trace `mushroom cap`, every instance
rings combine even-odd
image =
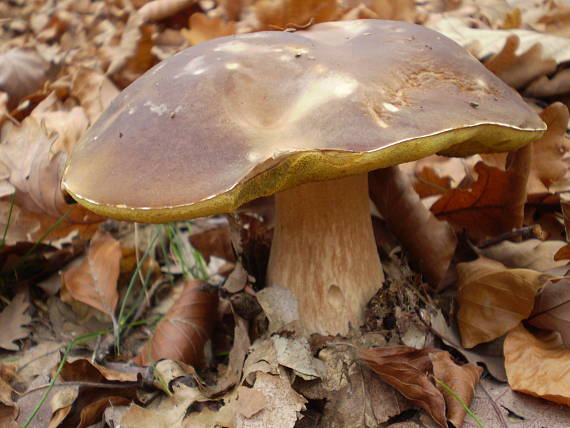
[[[363,20],[317,24],[307,31],[287,32],[261,32],[220,38],[187,49],[155,66],[121,93],[77,145],[66,166],[63,187],[77,200],[100,215],[141,222],[165,222],[233,211],[243,203],[307,182],[324,180],[355,174],[419,159],[434,153],[459,156],[515,149],[539,138],[546,126],[516,92],[503,83],[460,46],[439,33],[417,25],[393,21]]]

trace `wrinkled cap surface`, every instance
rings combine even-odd
[[[522,99],[459,46],[438,33],[417,25],[394,21],[364,20],[318,24],[307,31],[287,32],[263,32],[220,38],[185,50],[156,66],[122,92],[78,144],[66,167],[64,187],[76,199],[102,215],[137,221],[162,222],[232,211],[244,202],[310,181],[330,179],[414,160],[435,153],[458,155],[511,150],[538,138],[546,127]]]

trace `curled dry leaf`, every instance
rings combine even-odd
[[[504,344],[505,366],[510,387],[514,390],[570,406],[570,372],[568,368],[570,364],[570,350],[566,349],[562,343],[558,334],[552,333],[538,337],[527,331],[524,326],[520,325],[508,333]]]
[[[459,310],[457,316],[457,320],[463,346],[470,348],[481,343],[488,342],[501,336],[516,326],[530,315],[533,309],[535,296],[547,280],[547,276],[540,272],[527,269],[508,269],[500,263],[489,259],[481,258],[472,262],[457,264],[458,282],[458,298]]]
[[[438,286],[446,273],[456,248],[457,242],[454,232],[447,222],[438,220],[423,204],[414,189],[407,175],[401,172],[397,166],[374,171],[369,174],[370,195],[393,232],[408,252],[412,261],[416,263],[427,281],[434,287]]]
[[[548,281],[536,298],[534,309],[528,320],[528,324],[547,330],[555,331],[559,332],[565,345],[570,348],[570,280],[566,278],[555,282]]]
[[[434,377],[445,384],[461,398],[467,406],[469,406],[475,394],[475,389],[483,372],[482,368],[472,363],[461,366],[457,365],[452,361],[451,356],[448,352],[433,352],[430,356],[433,366]],[[455,427],[461,427],[466,414],[465,410],[455,397],[444,388],[438,385],[444,397],[447,411],[447,419],[452,422]]]
[[[190,29],[182,29],[181,31],[184,37],[193,45],[195,45],[215,38],[227,36],[235,34],[237,30],[236,23],[231,21],[226,23],[223,19],[217,16],[211,18],[202,13],[193,13],[189,20]]]
[[[97,232],[92,239],[86,256],[82,263],[73,266],[62,274],[62,300],[71,303],[74,299],[95,308],[113,318],[119,298],[117,284],[120,268],[121,251],[119,242],[106,232]]]
[[[202,361],[205,344],[210,338],[216,319],[216,311],[218,300],[217,292],[209,287],[205,282],[198,280],[187,280],[181,295],[158,325],[152,337],[145,345],[135,359],[135,363],[141,365],[149,365],[162,358],[167,358],[182,361],[195,366]]]
[[[522,88],[539,77],[552,73],[556,69],[557,63],[555,59],[551,58],[544,58],[542,44],[538,43],[534,45],[520,55],[516,53],[520,44],[520,39],[515,35],[511,35],[506,39],[504,47],[501,51],[484,62],[485,66],[509,85],[517,89]]]
[[[403,395],[415,404],[425,410],[440,427],[447,427],[445,402],[443,396],[426,374],[432,372],[432,363],[430,359],[430,354],[434,350],[426,349],[419,350],[405,346],[393,346],[391,347],[358,350],[358,355],[367,365],[373,371],[377,374],[386,382],[395,388]]]
[[[5,92],[9,98],[8,106],[10,109],[15,108],[20,99],[31,94],[41,88],[47,78],[48,65],[37,52],[36,49],[15,47],[5,52],[0,53],[0,91]]]
[[[508,167],[505,171],[489,166],[482,162],[476,163],[475,170],[478,175],[477,181],[465,188],[450,190],[431,206],[431,210],[439,219],[446,220],[455,225],[466,229],[473,238],[482,238],[486,236],[496,236],[522,226],[524,214],[524,206],[526,199],[526,189],[531,163],[531,147],[527,146],[515,152],[511,152],[507,161]]]
[[[291,27],[296,28],[304,28],[309,25],[321,22],[330,21],[336,16],[337,10],[337,0],[258,0],[255,5],[255,12],[262,29],[274,30],[279,29],[283,30]]]
[[[32,319],[28,311],[30,305],[28,292],[27,289],[23,289],[16,294],[12,300],[0,314],[0,323],[3,327],[0,333],[0,348],[15,351],[19,351],[19,346],[14,343],[14,341],[28,337],[30,330],[29,325]]]

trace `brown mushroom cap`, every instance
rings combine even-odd
[[[336,178],[410,161],[435,153],[456,155],[513,150],[539,137],[546,128],[542,121],[523,101],[520,96],[483,67],[475,58],[445,36],[420,26],[396,21],[365,20],[318,24],[307,31],[254,33],[217,39],[183,51],[153,68],[121,93],[75,148],[66,168],[63,186],[72,196],[99,214],[129,220],[148,222],[164,222],[231,211],[250,200],[308,182]]]

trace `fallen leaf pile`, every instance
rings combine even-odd
[[[511,426],[570,426],[570,242],[569,112],[570,102],[570,2],[561,0],[69,0],[0,1],[0,333],[0,426],[5,427],[163,427],[286,428],[318,426],[472,427],[464,404],[488,427]],[[531,145],[510,153],[454,158],[434,156],[369,174],[371,213],[387,282],[368,305],[365,324],[350,337],[294,336],[285,327],[298,309],[296,300],[286,288],[265,288],[265,275],[273,229],[273,198],[262,198],[243,206],[233,218],[215,217],[165,225],[136,225],[103,219],[72,202],[59,186],[68,154],[120,91],[161,61],[186,48],[217,38],[258,31],[298,31],[320,22],[358,19],[393,19],[424,25],[456,41],[523,97],[549,127],[542,137]]]

